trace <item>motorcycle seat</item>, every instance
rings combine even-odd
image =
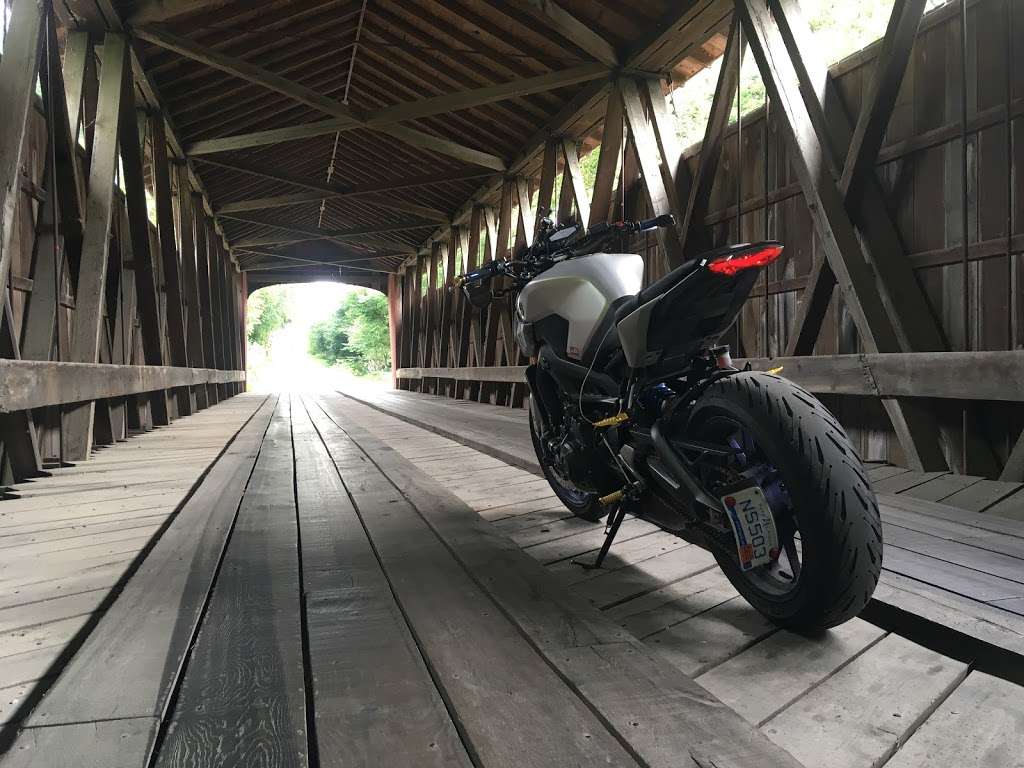
[[[701,264],[710,259],[748,248],[748,244],[740,244],[721,247],[704,252],[694,258],[687,261],[618,305],[615,312],[615,319],[616,325],[642,305],[667,292],[695,271]]]

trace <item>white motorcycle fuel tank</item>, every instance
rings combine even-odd
[[[553,316],[563,319],[568,325],[566,350],[557,350],[571,359],[580,360],[591,343],[600,343],[594,337],[602,322],[616,300],[636,294],[642,287],[644,260],[637,254],[596,253],[558,263],[532,280],[522,289],[517,298],[515,330],[519,346],[524,353],[532,356],[536,354],[540,340],[535,337],[534,324]]]

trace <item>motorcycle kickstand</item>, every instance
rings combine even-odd
[[[594,562],[590,563],[574,560],[571,562],[580,566],[586,570],[600,569],[603,562],[606,557],[624,519],[626,515],[625,504],[619,503],[611,514],[609,520],[609,524],[604,542]]]

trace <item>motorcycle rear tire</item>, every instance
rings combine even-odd
[[[857,615],[868,603],[880,576],[883,547],[879,507],[859,458],[843,428],[819,400],[789,380],[762,372],[744,372],[723,379],[711,386],[694,407],[688,433],[697,437],[702,421],[717,414],[733,419],[747,429],[785,481],[801,537],[801,573],[794,588],[785,595],[773,595],[761,589],[739,568],[737,557],[718,552],[715,557],[732,584],[754,607],[777,624],[795,630],[818,630],[836,626]]]

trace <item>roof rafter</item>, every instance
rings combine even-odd
[[[366,114],[361,119],[341,118],[196,142],[187,149],[189,156],[202,155],[248,148],[287,141],[332,134],[341,131],[367,127],[382,131],[411,143],[415,140],[408,136],[408,128],[387,129],[389,125],[401,121],[433,116],[492,103],[607,77],[610,71],[601,64],[589,64],[538,76],[424,99],[397,105]],[[395,130],[404,133],[405,137],[396,135]]]
[[[410,253],[415,250],[413,246],[404,243],[373,237],[373,235],[423,228],[433,226],[433,222],[400,222],[396,224],[336,230],[308,228],[295,225],[286,225],[262,221],[256,221],[242,217],[232,216],[224,216],[223,218],[247,224],[275,229],[297,237],[284,238],[275,235],[261,236],[240,239],[234,245],[240,248],[251,246],[279,244],[312,240],[330,240],[346,245],[353,243]]]
[[[545,20],[564,37],[599,61],[610,66],[617,66],[618,56],[614,46],[596,32],[587,24],[580,20],[551,0],[524,0],[523,4],[532,12]]]
[[[125,20],[130,24],[138,24],[168,21],[179,16],[201,10],[208,10],[218,6],[226,4],[226,0],[141,0]]]
[[[462,161],[502,171],[507,167],[504,159],[492,154],[461,145],[450,140],[408,127],[387,125],[369,125],[365,118],[344,104],[320,93],[244,60],[209,49],[161,28],[153,27],[140,27],[133,30],[135,36],[193,60],[274,91],[324,113],[334,116],[326,133],[365,127],[384,133],[413,146],[453,157]],[[585,75],[587,80],[599,77],[598,73]],[[301,138],[319,134],[304,133],[293,138]],[[229,149],[244,148],[236,144],[224,148]],[[440,111],[451,111],[450,104]]]
[[[353,197],[397,191],[408,188],[463,181],[492,175],[486,171],[472,169],[464,171],[448,172],[415,176],[404,179],[386,180],[379,183],[360,184],[347,187],[339,187],[329,193],[313,191],[236,201],[224,204],[218,207],[217,212],[221,214],[239,213],[293,205],[307,202],[318,201],[326,197],[332,199]],[[420,215],[415,209],[419,209],[426,218],[430,218],[432,212],[442,214],[442,218],[447,219],[448,215],[425,206],[388,199],[386,202],[374,202],[379,205]]]

